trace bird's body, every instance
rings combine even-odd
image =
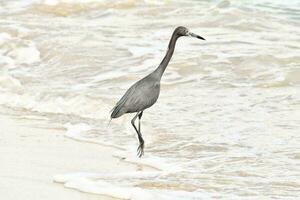
[[[188,31],[188,29],[184,27],[177,27],[174,31],[171,38],[169,43],[167,52],[165,56],[159,66],[151,73],[142,79],[133,84],[126,92],[123,97],[119,100],[113,109],[111,114],[111,118],[117,118],[121,116],[126,113],[137,113],[131,121],[134,128],[137,133],[140,144],[138,148],[138,154],[141,158],[144,152],[144,141],[141,134],[140,127],[140,121],[144,110],[152,106],[157,100],[159,96],[160,90],[160,84],[161,78],[173,54],[175,47],[177,39],[182,36],[190,36],[205,40],[202,37]],[[139,125],[137,130],[134,122],[138,116],[139,118]]]
[[[111,115],[111,118],[116,118],[126,113],[132,113],[142,111],[150,107],[157,101],[160,91],[160,80],[155,77],[155,74],[151,73],[131,86],[124,95],[115,106]]]

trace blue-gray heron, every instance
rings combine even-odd
[[[131,121],[131,123],[135,130],[138,136],[139,141],[139,145],[137,150],[137,154],[140,158],[144,153],[144,141],[142,137],[140,121],[144,110],[150,107],[157,101],[160,91],[160,84],[161,78],[173,54],[175,47],[177,39],[182,36],[188,36],[195,37],[199,39],[205,40],[204,38],[189,31],[187,28],[180,26],[175,29],[173,33],[169,43],[167,52],[165,56],[159,66],[151,73],[142,79],[138,81],[129,88],[124,95],[117,103],[113,109],[112,108],[111,118],[117,118],[121,116],[126,113],[137,113]],[[139,119],[138,130],[135,125],[135,121],[138,116]]]

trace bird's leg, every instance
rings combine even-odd
[[[139,120],[139,124],[138,128],[139,134],[139,142],[140,142],[139,146],[137,150],[137,152],[140,158],[144,153],[144,141],[142,137],[141,130],[141,118],[143,114],[143,111],[142,111],[138,114]]]
[[[131,123],[138,135],[139,142],[140,144],[138,148],[138,155],[140,158],[143,154],[144,141],[139,131],[136,127],[134,123],[136,119],[140,113],[138,112],[135,116],[131,121]]]
[[[138,114],[139,120],[139,125],[138,130],[141,134],[140,127],[141,127],[140,122],[141,118],[143,114],[143,111],[142,111]]]

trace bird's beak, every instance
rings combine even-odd
[[[188,36],[194,37],[199,39],[206,40],[204,38],[198,35],[191,32],[188,32]]]

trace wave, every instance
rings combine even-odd
[[[8,74],[8,73],[5,69],[1,72],[0,73],[0,91],[3,92],[1,93],[10,91],[19,92],[23,90],[23,88],[22,83],[16,78]],[[1,56],[0,58],[1,60]]]
[[[86,95],[67,95],[63,96],[46,94],[34,94],[26,92],[27,93],[20,92],[20,94],[13,92],[6,92],[0,94],[0,105],[2,105],[13,108],[24,109],[31,111],[42,113],[56,114],[73,115],[81,117],[97,119],[109,119],[109,112],[110,108],[103,100],[99,99],[91,98]],[[8,78],[11,81],[15,83],[16,87],[22,87],[17,80]],[[10,84],[9,82],[6,84]]]
[[[130,172],[126,173],[114,173],[110,174],[106,173],[105,174],[97,173],[99,174],[91,173],[83,173],[63,174],[54,176],[54,181],[61,183],[64,183],[64,187],[75,189],[80,191],[85,192],[96,194],[105,195],[116,198],[132,200],[150,200],[155,199],[168,200],[172,200],[203,199],[201,198],[210,199],[212,198],[211,194],[199,189],[195,191],[191,192],[173,188],[171,189],[163,189],[151,188],[156,184],[152,181],[151,183],[149,180],[148,188],[143,188],[136,184],[134,179],[154,180],[158,177],[167,174],[164,172]],[[114,179],[118,180],[131,179],[130,183],[126,185],[107,181],[107,179]],[[160,185],[164,183],[158,183],[158,188],[164,188]],[[144,181],[144,187],[148,184]]]
[[[31,10],[34,12],[44,13],[45,14],[51,14],[59,16],[66,16],[74,14],[77,14],[86,11],[100,9],[127,9],[135,6],[137,1],[135,0],[119,0],[115,1],[109,0],[86,0],[88,1],[80,0],[41,0],[41,1],[31,6]]]
[[[37,48],[34,42],[33,42],[29,40],[22,39],[22,37],[17,35],[17,36],[4,32],[3,32],[1,33],[0,34],[0,45],[1,49],[0,54],[1,61],[2,66],[10,68],[14,68],[20,65],[24,64],[28,65],[40,62],[40,52]],[[16,29],[18,30],[14,30],[19,34],[21,31],[21,29]]]

